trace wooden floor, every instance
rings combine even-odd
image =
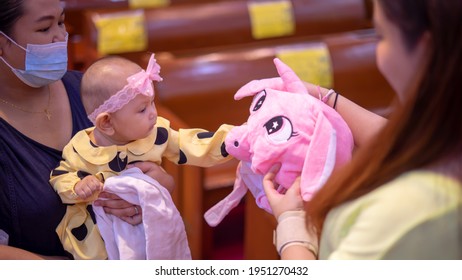
[[[275,260],[280,259],[273,244],[273,234],[276,224],[274,217],[257,206],[251,194],[247,194],[238,206],[232,210],[218,226],[204,231],[206,234],[205,240],[209,241],[207,248],[204,254],[204,259],[227,260]]]
[[[210,253],[209,259],[218,260],[240,260],[244,259],[244,226],[245,222],[244,217],[245,206],[242,202],[239,206],[233,209],[223,222],[213,229],[212,249]]]

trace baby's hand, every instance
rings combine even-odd
[[[93,194],[101,192],[103,188],[103,183],[100,182],[95,176],[89,175],[84,178],[76,184],[74,188],[74,192],[77,194],[80,199],[86,199],[92,196]]]

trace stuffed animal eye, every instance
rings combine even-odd
[[[256,95],[255,95],[253,103],[251,109],[252,107],[251,112],[254,112],[260,109],[262,106],[266,98],[266,91],[264,90],[262,91]]]
[[[271,142],[276,143],[282,143],[288,141],[292,137],[297,135],[297,133],[293,131],[293,127],[291,121],[287,118],[283,116],[274,117],[264,124],[264,126],[267,132],[267,137]]]

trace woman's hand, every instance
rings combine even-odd
[[[172,193],[175,187],[175,183],[173,177],[169,174],[159,165],[155,163],[147,161],[143,161],[145,162],[137,162],[129,165],[127,168],[134,167],[136,167],[140,169],[143,173],[157,181],[171,193]]]
[[[270,205],[273,211],[273,214],[277,220],[281,214],[287,211],[298,210],[303,209],[303,202],[300,191],[300,177],[297,178],[292,185],[286,192],[285,194],[281,194],[276,190],[278,186],[276,186],[274,180],[276,175],[279,170],[280,166],[274,165],[270,170],[264,177],[263,182],[263,186]]]
[[[97,206],[102,206],[105,212],[105,213],[114,215],[115,216],[132,225],[139,225],[142,221],[142,211],[140,206],[132,204],[122,199],[114,193],[104,192],[104,191],[100,193],[98,198],[102,198],[103,199],[98,199],[93,203]]]

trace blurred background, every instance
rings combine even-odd
[[[372,22],[372,0],[79,0],[65,0],[66,24],[69,34],[69,65],[71,69],[83,71],[98,58],[114,54],[126,57],[145,67],[151,54],[155,53],[164,80],[156,85],[156,105],[161,116],[170,119],[175,129],[197,127],[214,131],[223,123],[238,125],[246,121],[251,100],[234,101],[233,95],[243,85],[252,80],[278,76],[272,59],[278,57],[291,67],[302,80],[333,89],[366,108],[386,116],[394,93],[377,69],[375,62],[375,48],[377,41]],[[273,217],[257,207],[252,196],[248,194],[217,227],[208,227],[202,215],[230,192],[234,184],[237,160],[225,164],[206,169],[163,162],[165,169],[175,177],[176,187],[173,198],[184,220],[193,259],[218,259],[222,260],[257,259],[264,260],[279,259],[273,245],[273,231],[276,224]]]

